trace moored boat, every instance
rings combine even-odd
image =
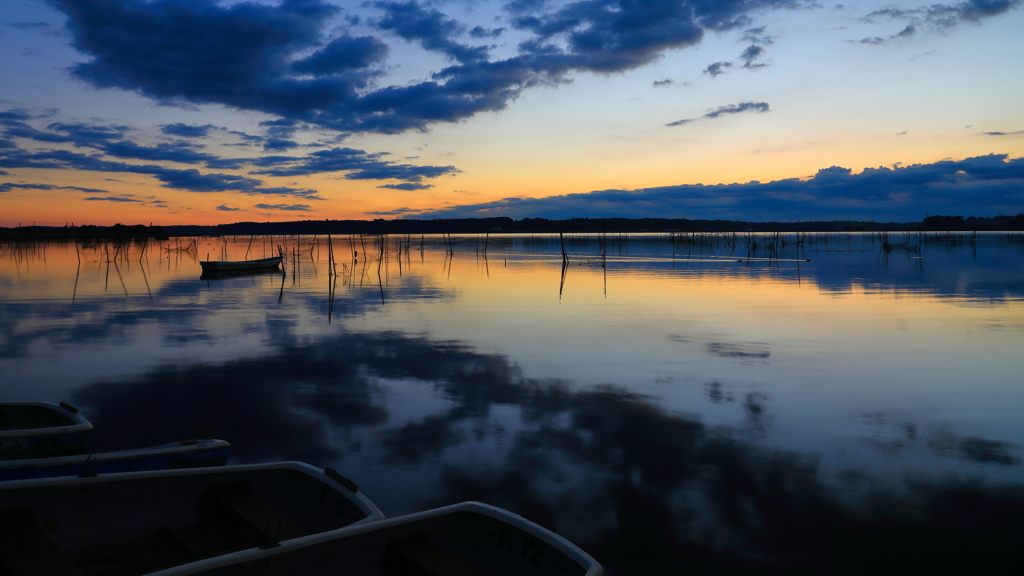
[[[219,272],[230,272],[273,269],[278,267],[282,261],[282,256],[254,260],[234,261],[201,261],[200,264],[204,273]]]
[[[446,507],[285,542],[273,549],[244,551],[159,572],[151,576],[182,576],[198,574],[205,576],[269,576],[301,574],[307,576],[343,574],[349,576],[600,576],[604,571],[598,562],[564,538],[508,511],[476,502],[466,502]]]
[[[221,466],[225,464],[229,443],[222,440],[189,440],[181,442],[148,448],[112,452],[41,458],[0,461],[0,481],[7,481],[66,476],[90,475],[155,470]]]
[[[322,471],[300,462],[280,463],[44,479],[0,483],[0,572],[10,576],[51,576],[77,574],[141,575],[244,552],[252,558],[291,541],[308,541],[354,525],[380,521],[384,516],[352,483],[333,470]]]
[[[47,402],[1,402],[0,407],[0,460],[21,459],[56,456],[81,453],[88,434],[94,426],[72,406],[63,402],[58,405]]]

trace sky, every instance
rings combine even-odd
[[[914,221],[936,214],[990,216],[1024,213],[1024,19],[1023,0],[969,0],[951,3],[788,0],[300,0],[224,2],[205,0],[0,0],[0,225],[212,224],[243,221],[482,217],[656,217],[769,221],[845,220]]]

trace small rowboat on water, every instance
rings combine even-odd
[[[0,483],[0,572],[8,576],[57,576],[95,574],[142,575],[240,553],[257,562],[265,555],[288,542],[314,541],[346,527],[383,520],[383,515],[352,483],[333,470],[322,471],[300,462],[281,463],[44,479]]]
[[[0,460],[23,459],[56,456],[81,453],[88,433],[93,429],[93,425],[72,406],[62,402],[58,405],[46,402],[2,402],[0,406]]]
[[[90,454],[0,461],[0,481],[7,481],[66,476],[90,475],[165,469],[198,468],[224,465],[230,444],[222,440],[188,440],[180,442],[149,448]]]
[[[204,273],[213,272],[225,272],[244,271],[272,269],[276,268],[282,263],[282,256],[254,260],[236,261],[201,261],[200,264]]]
[[[262,551],[250,550],[161,571],[151,576],[183,576],[200,574],[204,576],[289,576],[297,574],[313,576],[342,574],[352,576],[600,576],[604,570],[594,559],[564,538],[508,511],[476,502],[465,502],[460,504],[316,535],[308,538],[285,541],[278,547]]]

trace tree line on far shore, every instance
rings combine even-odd
[[[116,224],[108,227],[91,225],[58,227],[34,226],[0,229],[0,240],[99,239],[162,239],[172,236],[188,236],[336,234],[451,234],[520,233],[598,233],[689,232],[862,232],[885,231],[1003,231],[1024,230],[1024,213],[1013,216],[979,217],[949,216],[930,216],[918,222],[830,221],[792,222],[762,222],[647,218],[639,219],[617,218],[575,218],[563,220],[551,220],[543,218],[525,218],[517,221],[507,217],[425,220],[410,219],[392,220],[328,220],[281,222],[242,222],[209,226],[182,225],[166,226]]]

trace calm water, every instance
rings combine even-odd
[[[0,400],[71,401],[96,425],[91,451],[124,449],[208,435],[230,441],[232,464],[295,459],[341,470],[390,517],[464,500],[480,500],[510,509],[565,535],[595,556],[610,574],[791,573],[814,574],[1020,572],[1024,570],[1024,385],[1024,236],[890,238],[909,245],[886,252],[872,235],[816,236],[771,253],[742,236],[710,243],[670,242],[667,235],[566,238],[567,266],[557,237],[525,236],[455,237],[450,255],[442,237],[386,238],[334,237],[335,274],[330,273],[326,238],[184,239],[145,244],[41,244],[0,246]],[[270,256],[280,244],[288,254],[284,273],[201,279],[198,260]]]

